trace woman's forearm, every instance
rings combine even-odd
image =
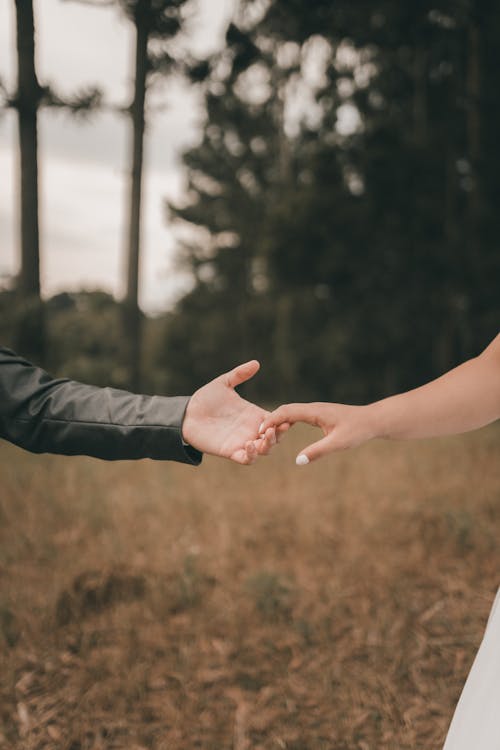
[[[395,439],[425,438],[469,431],[483,426],[500,418],[500,336],[499,335],[481,355],[464,363],[435,380],[414,390],[379,401],[366,407],[376,437]]]
[[[433,381],[416,389],[364,406],[355,406],[333,403],[318,402],[307,404],[296,403],[282,405],[268,416],[261,425],[260,431],[286,423],[291,426],[297,422],[305,422],[321,428],[323,435],[321,439],[303,449],[296,460],[299,465],[305,465],[332,452],[358,446],[374,438],[401,439],[424,438],[460,433],[476,429],[500,418],[500,334],[478,357],[466,362]]]

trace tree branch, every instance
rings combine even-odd
[[[43,102],[45,106],[62,108],[70,110],[73,114],[83,116],[87,115],[101,107],[102,99],[102,92],[98,87],[90,86],[78,92],[73,96],[68,98],[63,98],[56,93],[51,87],[46,87],[44,91]]]
[[[11,106],[10,102],[11,98],[2,78],[0,78],[0,107],[3,109],[9,108]]]
[[[79,4],[96,7],[111,7],[117,5],[116,0],[63,0],[63,2],[75,2]]]

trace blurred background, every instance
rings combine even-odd
[[[187,393],[237,362],[258,356],[264,367],[245,392],[266,404],[303,399],[364,401],[421,383],[479,351],[499,332],[499,114],[500,6],[490,0],[420,2],[327,0],[0,0],[0,340],[53,372],[90,382],[167,394]],[[0,750],[439,750],[482,634],[500,575],[500,432],[497,424],[469,435],[403,444],[379,441],[296,470],[293,457],[314,438],[311,428],[297,426],[273,455],[249,470],[205,455],[200,469],[169,462],[103,462],[83,457],[36,456],[0,441]]]
[[[3,1],[0,7],[0,144],[1,340],[55,372],[94,382],[164,393],[187,392],[238,361],[258,357],[265,366],[248,393],[267,402],[304,399],[366,400],[420,383],[479,351],[498,330],[499,227],[497,134],[500,123],[497,82],[500,12],[494,3],[473,1],[404,4],[389,0],[368,3],[213,0],[46,0],[35,3]]]

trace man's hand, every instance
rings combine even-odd
[[[252,464],[259,455],[267,455],[277,440],[275,427],[270,427],[259,437],[259,427],[269,412],[241,398],[234,390],[237,386],[253,377],[260,367],[259,363],[254,360],[238,366],[208,383],[195,392],[188,403],[182,429],[183,440],[199,451],[230,459],[241,464]],[[282,425],[278,432],[283,433],[289,425]]]

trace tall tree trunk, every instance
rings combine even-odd
[[[35,67],[35,42],[33,4],[31,0],[16,0],[17,44],[18,66],[18,87],[16,101],[18,116],[20,163],[20,171],[21,267],[18,282],[18,290],[22,299],[22,310],[17,345],[22,352],[40,361],[44,359],[44,330],[42,308],[40,298],[39,228],[38,211],[37,117],[37,112],[41,97],[41,89],[37,79]]]
[[[130,191],[128,244],[127,253],[127,286],[125,304],[126,337],[129,343],[129,369],[130,387],[134,390],[139,390],[141,382],[141,353],[142,347],[141,314],[138,302],[140,263],[140,245],[143,151],[145,124],[145,102],[148,61],[147,54],[149,30],[149,12],[152,0],[144,0],[139,3],[136,18],[135,93],[130,112],[132,120],[132,164],[130,178]]]

